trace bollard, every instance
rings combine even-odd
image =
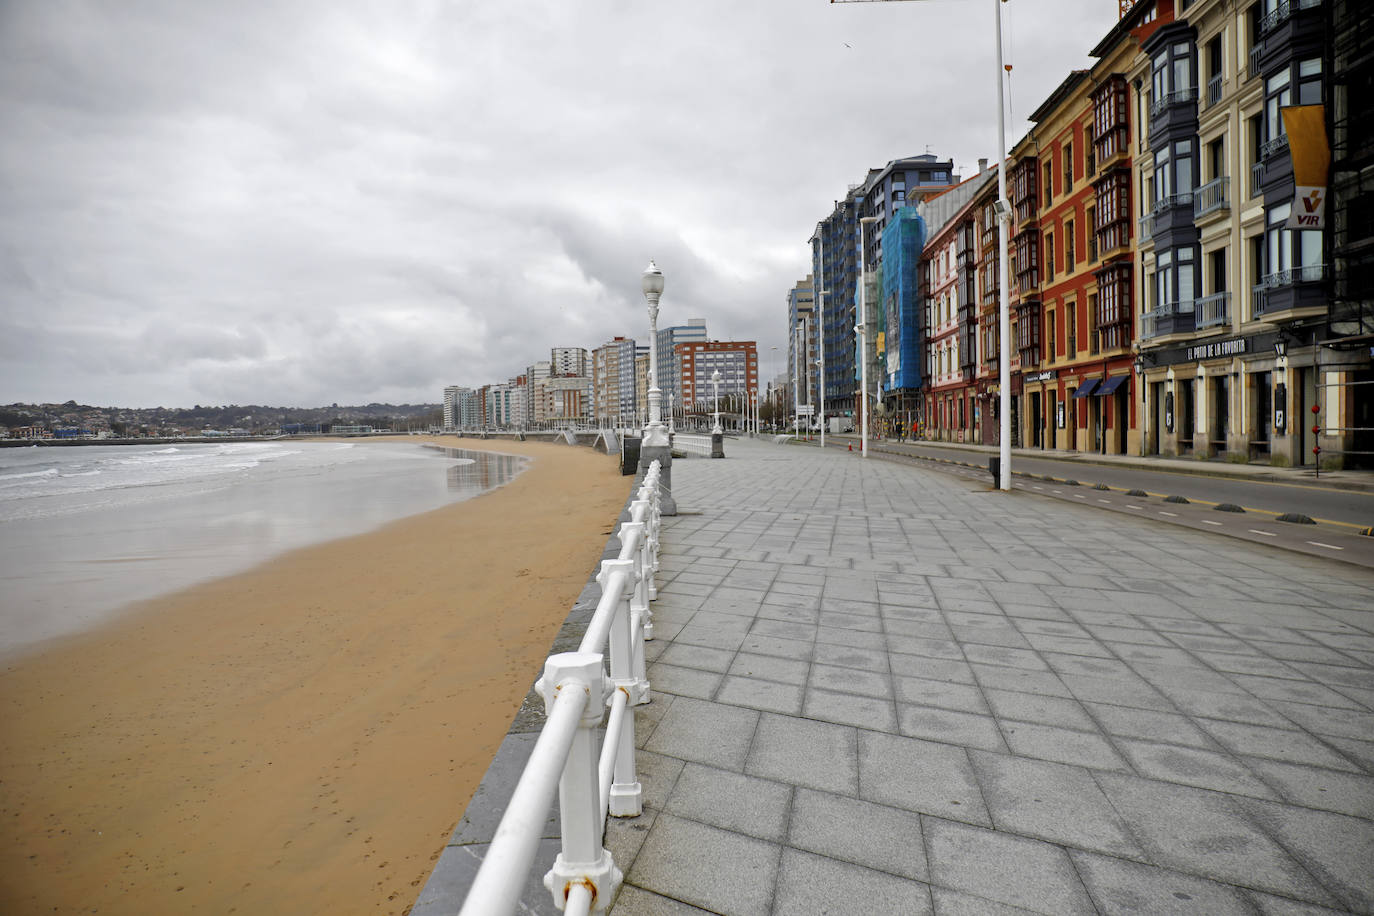
[[[538,682],[546,704],[546,710],[551,712],[559,691],[582,689],[588,692],[588,701],[578,725],[559,783],[562,847],[551,870],[544,877],[545,887],[550,890],[556,907],[563,911],[573,886],[590,885],[593,911],[606,911],[614,899],[623,878],[609,851],[603,848],[595,730],[601,724],[605,702],[606,687],[603,670],[603,658],[600,654],[579,652],[552,655],[546,663],[544,677]]]

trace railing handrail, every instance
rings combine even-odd
[[[603,843],[606,816],[636,816],[642,812],[642,792],[637,776],[633,707],[649,701],[649,684],[645,675],[644,639],[653,638],[649,602],[657,596],[653,580],[658,561],[660,462],[652,461],[618,535],[622,545],[615,560],[604,560],[597,580],[603,591],[577,652],[551,655],[535,688],[544,696],[547,719],[461,909],[461,916],[500,916],[514,912],[534,860],[556,784],[559,791],[562,849],[543,881],[558,905],[569,913],[603,912],[614,898],[623,877]],[[607,706],[610,711],[600,752],[595,747],[595,729],[600,726]]]

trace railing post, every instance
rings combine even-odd
[[[556,908],[564,910],[571,888],[581,885],[592,893],[592,911],[606,911],[614,899],[623,878],[609,851],[603,847],[603,825],[598,774],[598,752],[595,731],[603,719],[606,689],[602,654],[577,652],[554,655],[549,658],[538,686],[544,697],[547,711],[551,711],[560,690],[582,689],[588,693],[588,702],[580,719],[559,783],[559,798],[562,846],[553,867],[544,877],[545,887],[551,891]]]
[[[604,560],[598,579],[604,587],[612,576],[624,575],[628,580],[625,596],[618,604],[609,633],[610,677],[614,690],[626,692],[629,707],[615,752],[614,776],[610,790],[608,806],[610,815],[618,817],[633,817],[642,813],[642,787],[638,781],[635,754],[636,750],[633,707],[648,702],[648,683],[636,673],[634,644],[638,635],[633,621],[636,565],[635,559]],[[622,541],[627,541],[643,534],[643,523],[626,523],[621,530]]]

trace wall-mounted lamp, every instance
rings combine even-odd
[[[1282,358],[1286,356],[1287,342],[1282,339],[1275,341],[1274,347],[1277,358]]]

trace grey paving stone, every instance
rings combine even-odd
[[[629,885],[623,885],[613,907],[614,916],[711,916],[708,911]]]
[[[799,849],[911,879],[925,881],[928,876],[923,838],[920,829],[920,818],[916,813],[847,797],[805,789],[797,789],[786,843]]]
[[[1253,916],[1254,911],[1243,895],[1231,887],[1178,872],[1087,852],[1070,850],[1070,854],[1099,912],[1105,916],[1129,916],[1133,914],[1157,914],[1161,916]]]
[[[1240,761],[1231,755],[1195,748],[1118,738],[1116,745],[1140,775],[1166,782],[1273,800],[1278,800],[1278,796]]]
[[[1297,901],[1257,891],[1249,890],[1243,893],[1251,902],[1262,916],[1347,916],[1350,911],[1344,908],[1338,910]]]
[[[773,910],[774,916],[811,916],[816,913],[831,916],[923,916],[933,913],[929,886],[882,872],[792,849],[784,849],[779,880],[779,895]]]
[[[991,689],[985,691],[987,701],[999,719],[1011,719],[1026,722],[1060,726],[1085,731],[1096,731],[1097,727],[1077,700],[1034,694]]]
[[[714,672],[665,664],[660,662],[649,666],[647,673],[652,691],[709,700],[721,683],[722,675]]]
[[[1243,804],[1248,812],[1315,876],[1340,903],[1356,912],[1368,913],[1374,910],[1374,824],[1369,819],[1247,799]],[[1313,895],[1291,894],[1309,902],[1332,906],[1334,901]]]
[[[761,716],[744,771],[749,774],[817,789],[851,795],[857,793],[858,779],[857,736],[854,727],[797,719],[766,713]]]
[[[1084,768],[984,752],[972,751],[969,755],[994,823],[998,829],[1074,847],[1139,858],[1143,852],[1130,835],[1128,828]]]
[[[665,812],[762,839],[780,841],[785,837],[792,789],[784,784],[696,764],[689,763],[684,767],[663,807]]]
[[[802,641],[756,634],[751,634],[740,644],[739,652],[767,655],[800,660],[810,660],[815,644],[807,639]]]
[[[647,750],[684,760],[697,761],[736,770],[743,768],[760,714],[754,710],[720,705],[686,697],[678,697],[645,744]]]
[[[976,713],[986,715],[989,709],[982,690],[972,685],[930,679],[896,676],[894,682],[898,702]]]
[[[768,916],[775,893],[780,851],[777,845],[664,813],[658,817],[634,863],[626,874],[626,882],[654,893],[688,903],[714,913],[732,916]]]
[[[936,916],[1036,916],[1038,912],[997,902],[946,888],[931,887],[932,895],[935,907]]]
[[[816,643],[879,650],[885,648],[885,636],[880,632],[875,632],[835,627],[819,626],[816,632]]]
[[[1324,707],[1278,701],[1272,701],[1272,705],[1291,721],[1301,723],[1304,729],[1317,735],[1364,739],[1374,736],[1374,713],[1341,708]]]
[[[892,695],[891,679],[888,675],[886,663],[878,672],[849,667],[844,667],[822,664],[818,661],[812,665],[808,682],[810,687],[884,699],[890,699]]]
[[[933,884],[1014,906],[1065,916],[1095,914],[1093,905],[1065,851],[1060,846],[927,816],[922,819]]]
[[[1025,638],[1032,648],[1040,652],[1056,652],[1066,654],[1103,658],[1114,658],[1118,655],[1098,640],[1089,638],[1076,638],[1032,632],[1025,634]]]
[[[896,674],[971,685],[977,683],[973,670],[966,662],[960,660],[924,657],[917,655],[898,654],[895,650],[888,657],[888,663],[891,671]]]
[[[858,733],[859,749],[858,759],[859,777],[858,794],[864,799],[885,805],[990,827],[992,822],[964,748],[893,735],[863,731]]]
[[[1110,742],[1098,734],[1051,726],[1003,720],[999,723],[1005,739],[1013,754],[1020,756],[1076,765],[1101,770],[1129,771],[1129,767],[1116,751]]]
[[[836,692],[813,687],[807,689],[803,709],[805,717],[886,732],[897,732],[897,709],[889,698]]]
[[[817,644],[814,656],[814,661],[822,664],[882,673],[886,673],[888,666],[887,652],[876,650],[829,644]]]
[[[1061,674],[1060,679],[1071,695],[1084,702],[1096,702],[1128,707],[1175,712],[1173,703],[1148,684],[1125,679],[1108,678],[1071,674]]]
[[[1099,773],[1095,778],[1118,812],[1125,818],[1153,864],[1215,880],[1321,903],[1334,900],[1313,881],[1308,871],[1250,821],[1230,795],[1115,774]]]
[[[1218,747],[1215,741],[1195,726],[1188,717],[1175,713],[1141,709],[1100,703],[1084,703],[1084,707],[1096,721],[1102,729],[1113,736],[1142,739],[1178,745],[1211,749]]]
[[[742,677],[732,675],[725,678],[715,696],[716,702],[793,715],[801,711],[804,688],[800,685]]]
[[[996,646],[964,643],[963,648],[967,659],[972,663],[986,665],[994,665],[1036,671],[1045,671],[1049,670],[1039,653],[1028,649],[1019,649],[1001,645]]]
[[[769,680],[789,684],[804,684],[811,665],[802,660],[782,658],[763,654],[740,652],[735,657],[729,668],[729,673],[738,676]]]
[[[1002,752],[1007,750],[1007,745],[993,718],[988,716],[912,704],[902,704],[898,711],[900,731],[905,735],[962,746]]]
[[[473,844],[462,846],[448,846],[443,850],[431,876],[409,912],[416,916],[449,916],[459,908],[474,880],[488,848],[488,844]],[[557,908],[551,894],[542,884],[543,875],[551,868],[560,849],[560,841],[553,839],[540,839],[533,866],[522,888],[520,899],[521,912],[535,916],[558,916],[562,911]]]
[[[1199,718],[1198,725],[1233,753],[1342,770],[1356,770],[1355,766],[1338,753],[1308,734],[1299,731]]]
[[[1049,696],[1072,697],[1073,693],[1059,676],[1049,671],[1032,671],[987,665],[972,665],[971,669],[979,685],[986,689],[998,689],[1013,692],[1024,692],[1040,694]]]
[[[1374,820],[1374,777],[1255,758],[1245,758],[1246,765],[1278,790],[1284,799],[1305,806]]]

